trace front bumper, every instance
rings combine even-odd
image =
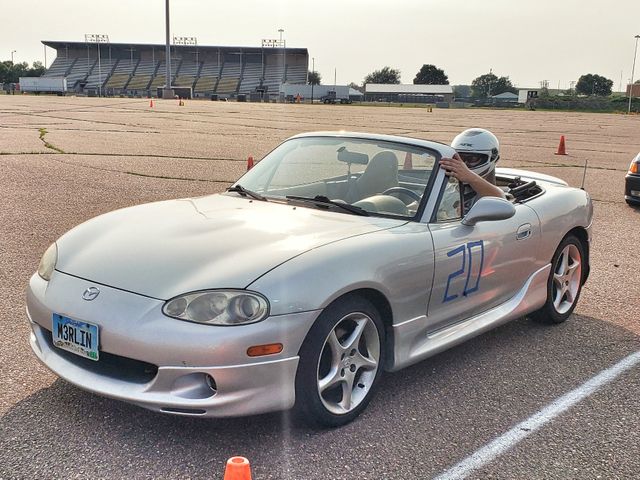
[[[51,282],[46,282],[36,275],[32,277],[27,293],[27,313],[32,329],[30,344],[37,357],[53,372],[76,386],[100,395],[132,403],[152,410],[175,414],[217,417],[240,416],[288,409],[295,403],[295,376],[298,363],[298,351],[309,329],[318,315],[318,311],[271,317],[253,325],[222,327],[196,324],[168,318],[161,313],[162,301],[103,286],[97,300],[88,302],[81,299],[82,292],[93,283],[54,271]],[[96,362],[59,349],[52,344],[50,333],[53,313],[95,324],[100,328],[100,360]],[[262,357],[248,357],[246,351],[249,346],[280,342],[285,346],[281,354]]]
[[[632,174],[630,173],[625,176],[625,200],[628,202],[640,205],[640,175]]]

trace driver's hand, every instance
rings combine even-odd
[[[446,171],[446,175],[453,177],[464,183],[471,184],[476,176],[467,166],[457,153],[451,158],[442,158],[440,161],[440,166]]]

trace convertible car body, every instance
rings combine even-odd
[[[464,213],[460,185],[445,174],[438,161],[456,153],[447,145],[416,139],[379,135],[332,132],[300,134],[278,146],[225,193],[138,206],[104,214],[67,232],[47,250],[27,290],[27,312],[32,329],[30,343],[37,357],[57,375],[86,390],[162,412],[198,416],[238,416],[299,407],[311,419],[324,425],[340,425],[353,419],[366,407],[382,370],[399,370],[517,317],[528,315],[553,324],[563,321],[572,313],[588,274],[592,205],[588,194],[556,178],[525,171],[498,169],[497,182],[508,198],[482,198]]]

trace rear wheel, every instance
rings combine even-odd
[[[320,316],[310,331],[301,348],[299,364],[296,379],[296,408],[304,415],[304,419],[320,425],[333,427],[345,424],[356,418],[366,407],[372,396],[382,370],[384,358],[384,329],[379,314],[370,302],[360,297],[350,296],[339,300],[327,308]]]
[[[578,238],[572,235],[567,235],[559,245],[552,259],[552,267],[547,286],[547,299],[543,307],[530,315],[534,320],[546,323],[555,324],[564,322],[571,314],[575,308],[580,294],[583,282],[583,263],[585,258],[583,245]]]

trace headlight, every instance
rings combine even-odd
[[[57,259],[57,247],[55,243],[46,250],[41,259],[38,269],[38,273],[40,277],[47,281],[49,281],[56,265]]]
[[[206,291],[182,295],[168,301],[163,308],[163,313],[170,317],[193,322],[215,325],[238,325],[258,322],[264,319],[268,314],[268,301],[263,297],[255,293],[240,290],[236,291],[229,290],[225,291]]]

